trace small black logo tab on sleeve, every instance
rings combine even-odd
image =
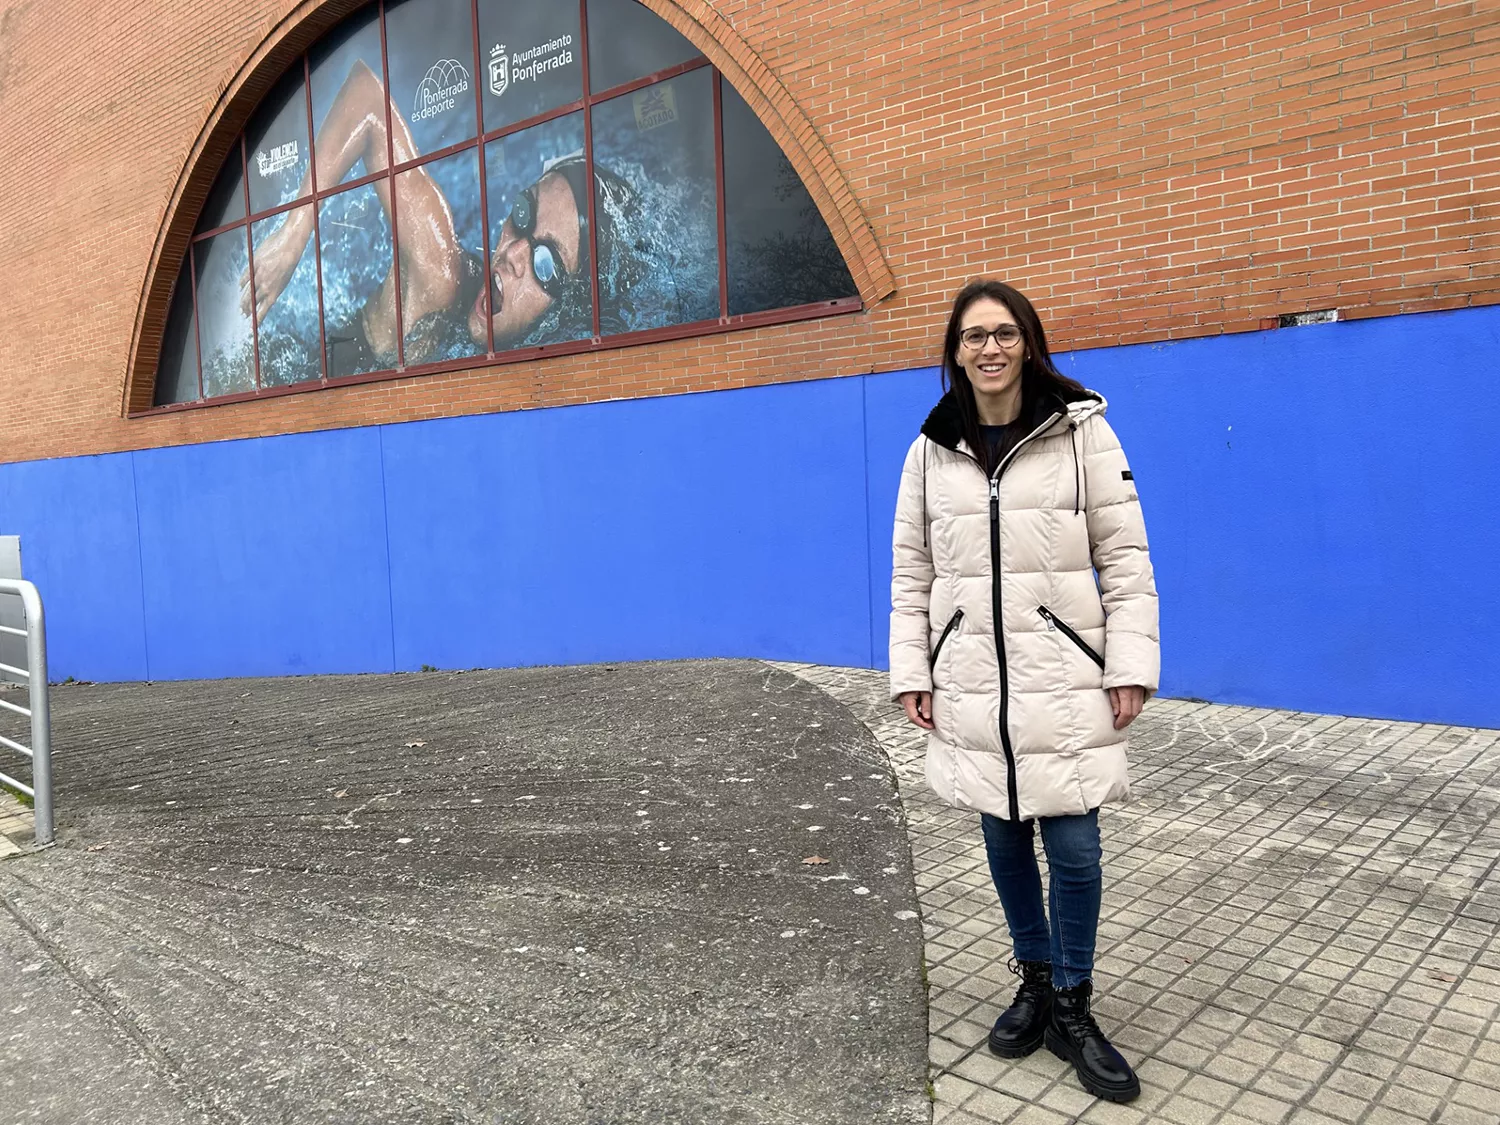
[[[1122,471],[1122,479],[1128,481],[1133,481],[1133,472],[1129,470]]]

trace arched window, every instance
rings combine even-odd
[[[686,38],[635,0],[382,0],[347,18],[294,64],[253,113],[207,198],[171,298],[153,402],[164,406],[565,353],[860,308],[857,290],[833,237],[791,164],[747,104]]]

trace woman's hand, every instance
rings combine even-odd
[[[1108,688],[1111,706],[1114,716],[1114,729],[1121,730],[1128,726],[1142,711],[1146,695],[1145,689],[1139,685]]]
[[[935,728],[932,719],[932,694],[929,690],[922,692],[904,692],[899,696],[909,721],[922,729],[931,730]]]

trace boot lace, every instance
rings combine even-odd
[[[1023,962],[1011,957],[1007,964],[1007,969],[1022,980],[1016,996],[1017,1003],[1026,996],[1040,996],[1046,992],[1051,982],[1051,965],[1045,962]]]
[[[1078,1005],[1059,1005],[1055,1010],[1056,1017],[1062,1023],[1075,1041],[1080,1043],[1089,1038],[1105,1038],[1103,1033],[1092,1014],[1089,998],[1086,994],[1083,1003]]]

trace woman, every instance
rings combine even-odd
[[[1125,1102],[1139,1095],[1138,1079],[1093,1020],[1089,1002],[1101,889],[1099,807],[1129,797],[1124,731],[1159,683],[1157,600],[1139,502],[1127,460],[1106,420],[1104,398],[1057,372],[1041,322],[1027,297],[1002,282],[977,279],[957,294],[943,343],[944,394],[911,446],[903,469],[895,523],[890,652],[892,696],[928,735],[926,780],[945,801],[979,812],[991,870],[1010,930],[1022,985],[988,1037],[991,1050],[1004,1057],[1024,1057],[1043,1044],[1074,1067],[1085,1089],[1103,1098]],[[1049,862],[1049,909],[1044,909],[1033,838],[1038,823]]]
[[[485,351],[491,312],[497,350],[528,343],[560,342],[592,336],[588,181],[584,158],[574,155],[554,163],[534,184],[519,193],[492,252],[488,285],[480,258],[460,246],[448,200],[425,166],[398,175],[400,268],[408,365],[423,363],[460,332]],[[318,184],[337,185],[360,160],[368,173],[384,172],[391,151],[398,166],[420,156],[405,120],[394,104],[386,115],[383,85],[366,63],[357,61],[341,86],[318,132],[314,147]],[[394,266],[352,324],[333,332],[356,346],[341,356],[340,371],[378,370],[397,366],[396,273]],[[628,289],[639,269],[615,229],[637,211],[635,193],[626,182],[603,169],[596,169],[599,260],[605,265],[600,282],[606,297]],[[312,208],[299,208],[254,250],[254,303],[259,320],[265,317],[290,280],[313,232]],[[373,185],[389,223],[391,214],[391,180],[379,179]],[[242,311],[250,315],[251,289],[248,269],[240,278]],[[299,188],[299,198],[311,192],[311,169]],[[394,131],[388,149],[387,115]],[[605,301],[605,324],[612,319]]]

